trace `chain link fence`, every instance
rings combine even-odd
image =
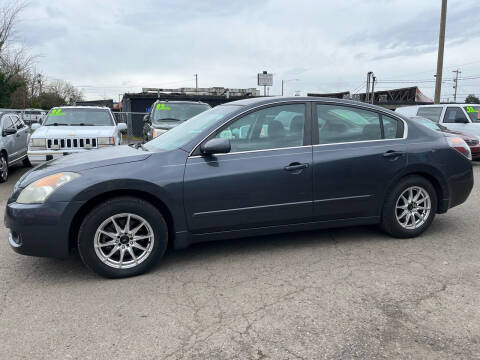
[[[148,114],[147,112],[113,112],[113,114],[117,123],[125,123],[127,126],[127,131],[124,137],[124,143],[130,143],[143,141],[144,116]]]

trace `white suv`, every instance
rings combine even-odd
[[[32,124],[32,130],[35,130],[30,139],[28,149],[28,157],[31,163],[38,163],[56,158],[73,153],[94,149],[102,147],[120,145],[122,141],[121,131],[126,130],[127,126],[123,123],[117,124],[109,108],[104,107],[84,106],[67,106],[63,107],[55,107],[50,110],[42,124]]]
[[[435,105],[427,105],[409,106],[397,108],[395,111],[401,114],[409,117],[416,116],[420,116],[431,120],[442,125],[448,129],[461,132],[465,134],[480,136],[480,104],[437,104]]]

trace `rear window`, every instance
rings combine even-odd
[[[417,116],[419,116],[427,118],[437,123],[440,121],[441,114],[443,109],[443,107],[420,107],[417,112]]]

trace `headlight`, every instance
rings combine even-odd
[[[46,139],[44,138],[30,138],[29,145],[31,147],[46,148]]]
[[[111,145],[115,145],[115,141],[114,137],[99,137],[97,140],[98,145],[100,146]]]
[[[155,138],[168,131],[165,129],[154,129],[153,132],[153,138]]]
[[[40,179],[30,184],[24,189],[23,189],[18,197],[16,202],[23,204],[42,203],[57,189],[63,185],[81,176],[77,173],[69,172],[64,172],[62,173],[57,173]]]

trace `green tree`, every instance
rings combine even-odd
[[[480,99],[476,96],[473,94],[471,94],[467,96],[465,100],[465,103],[476,104],[480,104]]]
[[[14,94],[16,90],[20,88],[25,85],[24,80],[20,77],[14,76],[10,76],[1,71],[0,72],[0,107],[5,108],[10,107],[12,94]]]

